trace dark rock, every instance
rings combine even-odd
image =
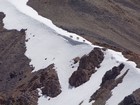
[[[55,97],[61,93],[61,88],[57,74],[57,73],[54,68],[54,64],[52,64],[47,67],[48,68],[42,69],[40,70],[35,72],[30,75],[27,75],[27,76],[24,81],[24,83],[22,80],[21,85],[20,83],[18,87],[17,85],[16,91],[20,93],[23,93],[34,94],[34,92],[36,93],[34,98],[37,99],[38,99],[38,94],[37,96],[38,92],[38,91],[36,90],[40,88],[42,92],[43,95],[51,97]]]
[[[29,103],[29,99],[26,97],[19,97],[16,99],[15,99],[11,97],[10,97],[6,100],[0,100],[0,105],[31,105]]]
[[[28,29],[21,29],[20,32],[25,34],[25,31]]]
[[[125,97],[123,101],[123,105],[136,105],[136,102],[134,96],[130,95],[126,97]]]
[[[42,91],[42,94],[46,96],[53,97],[55,97],[61,93],[61,88],[58,77],[57,73],[54,68],[54,64],[52,64],[47,67],[47,68],[39,70],[39,71],[32,73],[33,74],[29,77],[28,82],[29,80],[28,84],[26,81],[23,85],[22,83],[20,86],[17,87],[21,90],[19,91],[27,91],[27,90],[31,92],[34,91],[36,91],[39,87]]]
[[[11,79],[16,77],[17,76],[15,72],[13,72],[9,74]]]
[[[119,70],[121,71],[124,67],[125,66],[122,62],[118,67]]]
[[[124,64],[120,64],[118,67],[114,67],[109,71],[106,72],[102,80],[102,82],[99,89],[94,93],[93,94],[90,99],[90,103],[93,99],[95,102],[91,105],[105,105],[106,101],[110,98],[112,94],[111,90],[115,88],[119,83],[122,83],[123,79],[127,73],[128,73],[129,69],[123,74],[118,78],[116,78],[120,73],[120,71],[124,68]]]
[[[95,49],[91,51],[88,55],[84,55],[80,60],[78,69],[76,70],[78,71],[73,72],[73,73],[69,79],[69,82],[71,86],[77,87],[88,81],[93,73],[96,72],[95,67],[99,67],[101,62],[103,61],[104,57],[104,55],[100,48],[93,48]]]
[[[0,98],[0,105],[2,105],[6,102],[5,101],[1,96]]]
[[[69,80],[70,85],[73,86],[77,87],[84,83],[88,81],[89,79],[88,71],[84,70],[79,70],[75,72],[74,72]]]
[[[107,71],[102,79],[102,81],[101,85],[102,85],[107,81],[113,79],[114,79],[119,75],[121,71],[124,67],[124,64],[123,63],[121,64],[117,67],[116,66],[111,69],[112,70]]]
[[[42,94],[47,96],[54,97],[55,97],[61,93],[61,88],[57,74],[57,72],[53,69],[54,65],[50,65],[47,69],[46,67],[46,71],[44,68],[44,71],[41,73],[40,82],[42,84],[43,88],[40,90],[42,90]]]
[[[33,76],[31,72],[33,69],[29,64],[30,60],[24,55],[26,50],[25,43],[25,30],[23,29],[20,31],[14,30],[10,30],[4,29],[2,20],[5,16],[4,14],[0,12],[0,79],[1,77],[0,86],[0,105],[37,105],[38,94],[37,90],[29,91],[29,89],[24,87],[28,84],[28,80]],[[27,76],[26,77],[26,78],[23,77]]]
[[[81,60],[79,59],[81,58],[77,57],[73,59],[74,63],[75,64]]]
[[[4,25],[2,21],[2,20],[5,16],[6,15],[1,12],[0,13],[0,31],[4,30],[3,29],[3,25]]]
[[[100,48],[94,48],[94,50],[93,50],[88,54],[90,55],[86,55],[81,58],[80,61],[78,69],[86,69],[91,70],[92,68],[99,67],[100,63],[103,61],[104,57],[104,55]]]
[[[125,97],[119,104],[120,105],[140,105],[140,88],[136,90],[132,93],[132,94]]]
[[[46,83],[44,87],[42,89],[42,94],[50,97],[55,97],[61,93],[60,86],[60,85],[57,80],[50,80],[46,81]]]

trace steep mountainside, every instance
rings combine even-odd
[[[69,31],[74,32],[86,38],[95,43],[95,42],[106,43],[112,46],[115,46],[120,47],[124,49],[127,49],[134,52],[138,54],[140,54],[140,29],[139,31],[140,25],[140,1],[138,0],[29,0],[28,4],[36,10],[37,10],[39,14],[43,16],[52,20],[54,24],[55,24],[60,27]]]
[[[61,92],[60,85],[56,71],[53,69],[51,69],[55,66],[53,65],[48,66],[48,68],[43,69],[37,72],[31,73],[33,69],[29,64],[30,61],[24,54],[26,50],[25,43],[25,30],[22,29],[21,31],[13,30],[7,30],[3,28],[3,24],[2,20],[5,16],[4,14],[0,12],[0,78],[1,76],[0,83],[0,105],[37,105],[38,95],[37,87],[38,88],[45,87],[41,89],[43,93],[45,96],[45,94],[51,97],[55,97],[56,96]],[[46,86],[46,84],[48,85],[50,86]]]
[[[59,28],[53,24],[50,20],[41,16],[33,9],[27,5],[28,0],[0,0],[0,78],[0,105],[140,105],[140,70],[135,62],[129,60],[122,55],[122,52],[117,52],[113,50],[103,47],[91,44],[89,41],[81,37],[76,34],[68,32]],[[139,54],[132,57],[134,54],[129,52],[125,52],[125,56],[132,59],[139,59]],[[59,0],[55,3],[57,4],[64,5]],[[48,3],[53,3],[56,1],[53,0]]]

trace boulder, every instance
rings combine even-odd
[[[88,81],[89,79],[88,71],[84,69],[85,70],[79,70],[74,72],[69,80],[70,85],[73,86],[77,87],[84,83]]]
[[[100,63],[103,61],[104,57],[104,55],[100,48],[93,48],[95,49],[91,51],[88,55],[84,55],[80,60],[78,69],[76,70],[78,71],[73,72],[73,73],[69,79],[69,82],[71,86],[77,87],[81,85],[89,80],[92,74],[96,72],[95,67],[98,67],[96,68],[100,67]]]

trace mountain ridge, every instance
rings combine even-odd
[[[18,1],[14,0],[10,1],[6,1],[2,0],[4,1],[0,1],[0,10],[6,14],[6,18],[1,12],[1,20],[4,18],[3,24],[1,21],[2,26],[1,33],[3,30],[11,32],[14,31],[8,29],[14,29],[15,33],[11,33],[12,38],[8,39],[8,41],[15,41],[16,32],[18,37],[22,37],[22,41],[18,40],[15,42],[19,43],[19,48],[22,47],[22,50],[17,50],[13,44],[11,48],[14,52],[5,51],[5,57],[7,52],[7,56],[16,58],[13,58],[6,59],[7,57],[2,59],[1,62],[7,61],[14,66],[15,65],[20,67],[16,70],[13,66],[8,66],[5,68],[8,73],[11,67],[15,71],[6,76],[11,77],[10,81],[13,80],[18,84],[13,83],[15,89],[9,93],[6,88],[6,92],[9,94],[7,97],[2,97],[5,93],[0,92],[1,93],[0,104],[4,105],[8,104],[9,105],[15,104],[24,105],[45,105],[46,103],[50,105],[62,105],[64,104],[75,105],[79,104],[84,105],[103,105],[107,104],[111,105],[124,104],[135,104],[139,102],[139,93],[139,89],[140,85],[138,84],[139,80],[139,76],[140,72],[135,63],[124,58],[121,52],[117,52],[109,49],[94,45],[91,45],[88,41],[83,39],[77,35],[69,33],[63,37],[63,29],[57,34],[57,28],[51,27],[49,22],[44,24],[41,23],[37,20],[27,15],[30,15],[38,17],[38,15],[30,14],[25,14],[26,6],[25,1]],[[80,77],[76,76],[77,80],[72,81],[79,85],[76,88],[71,84],[69,80],[75,78],[76,71],[79,76]],[[25,73],[23,66],[27,66],[20,64],[19,60],[23,60],[27,64],[29,71]],[[4,32],[2,37],[4,41],[0,45],[4,43],[7,37],[7,36]],[[5,77],[0,82],[3,82],[3,86],[7,83],[4,83]],[[81,42],[77,44],[71,44],[75,41]],[[73,35],[72,37],[76,37],[76,39],[71,38],[69,35]],[[131,100],[130,103],[126,103],[126,100]],[[17,64],[11,61],[15,59]],[[2,67],[7,65],[5,64],[1,63]],[[0,68],[1,72],[3,72],[4,68]],[[17,73],[22,69],[23,73]],[[20,55],[18,59],[16,59],[18,54]],[[10,84],[8,88],[13,88]],[[81,71],[83,76],[78,73]],[[115,94],[122,92],[124,94]],[[11,54],[15,54],[15,56],[11,56]],[[123,91],[124,87],[128,87]],[[90,99],[92,95],[94,98]],[[71,42],[70,44],[70,40],[74,40]],[[22,58],[24,56],[26,60]],[[107,99],[104,97],[108,96]],[[5,49],[7,47],[2,47]],[[18,80],[21,82],[16,82]],[[22,8],[22,11],[19,9]],[[81,82],[80,84],[77,82]],[[132,92],[136,90],[136,92]]]
[[[139,32],[140,23],[139,19],[140,15],[139,2],[138,0],[133,1],[133,0],[124,1],[110,0],[99,1],[85,0],[52,0],[54,1],[48,0],[39,0],[33,1],[35,0],[29,0],[27,4],[35,9],[41,15],[52,20],[54,24],[55,24],[60,27],[69,31],[72,32],[76,33],[88,39],[92,39],[93,42],[96,42],[108,44],[112,46],[121,47],[122,49],[126,49],[136,53],[138,54],[140,53]]]

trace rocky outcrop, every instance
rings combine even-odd
[[[54,97],[61,93],[61,88],[57,74],[57,72],[53,69],[54,65],[53,64],[44,69],[40,70],[36,72],[32,73],[33,67],[29,65],[30,61],[25,55],[26,48],[25,45],[25,31],[23,28],[21,31],[13,30],[7,30],[3,28],[3,24],[2,19],[6,16],[2,13],[0,13],[0,105],[37,105],[38,97],[38,92],[37,88],[41,88],[42,92],[42,94],[47,96]]]
[[[127,74],[128,70],[121,76],[117,78],[116,78],[120,73],[123,68],[124,68],[124,64],[120,64],[117,68],[116,66],[111,69],[112,70],[107,71],[102,79],[102,82],[99,89],[92,95],[90,101],[94,100],[95,102],[91,105],[105,105],[106,101],[110,98],[112,94],[111,91],[113,89],[120,83],[121,83],[125,75]]]
[[[123,101],[118,105],[140,105],[140,89],[135,90],[131,95],[130,95],[124,98]]]
[[[23,85],[18,86],[18,90],[19,89],[22,91],[32,91],[36,90],[40,88],[42,92],[42,95],[45,95],[47,98],[47,96],[51,97],[55,97],[61,93],[61,88],[57,74],[57,73],[54,68],[54,65],[52,64],[47,67],[47,68],[39,70],[39,71],[32,73],[32,74],[28,79],[29,82],[22,83]]]
[[[3,29],[3,25],[4,25],[2,21],[2,19],[6,16],[4,14],[0,12],[0,31],[4,30]]]
[[[123,63],[121,64],[117,67],[116,66],[112,68],[112,70],[107,71],[102,79],[102,81],[101,85],[102,85],[107,81],[114,79],[119,75],[121,71],[124,67],[124,64]]]
[[[42,90],[42,94],[50,97],[55,97],[61,93],[61,89],[58,77],[56,71],[51,67],[55,67],[52,65],[51,64],[48,68],[43,70],[43,72],[41,72],[41,76],[40,79],[41,87],[44,87],[40,90]]]
[[[86,55],[81,58],[79,63],[79,67],[78,67],[77,71],[73,72],[73,73],[70,78],[69,81],[70,85],[76,87],[77,87],[84,83],[88,81],[93,73],[96,72],[95,67],[97,67],[97,69],[100,65],[100,64],[103,60],[104,59],[104,55],[100,48],[94,48],[94,50],[93,50],[88,54],[90,55]]]
[[[133,95],[128,95],[130,96],[125,97],[122,103],[118,105],[138,105],[136,102],[136,101]]]
[[[3,28],[3,24],[2,19],[6,16],[2,13],[0,13],[0,78],[0,105],[35,105],[37,104],[38,94],[37,90],[32,91],[28,91],[28,90],[23,92],[23,91],[18,90],[18,86],[28,79],[29,76],[32,76],[31,72],[33,69],[29,64],[30,61],[24,54],[26,50],[25,45],[25,31],[23,28],[21,31],[13,30],[7,30]]]

